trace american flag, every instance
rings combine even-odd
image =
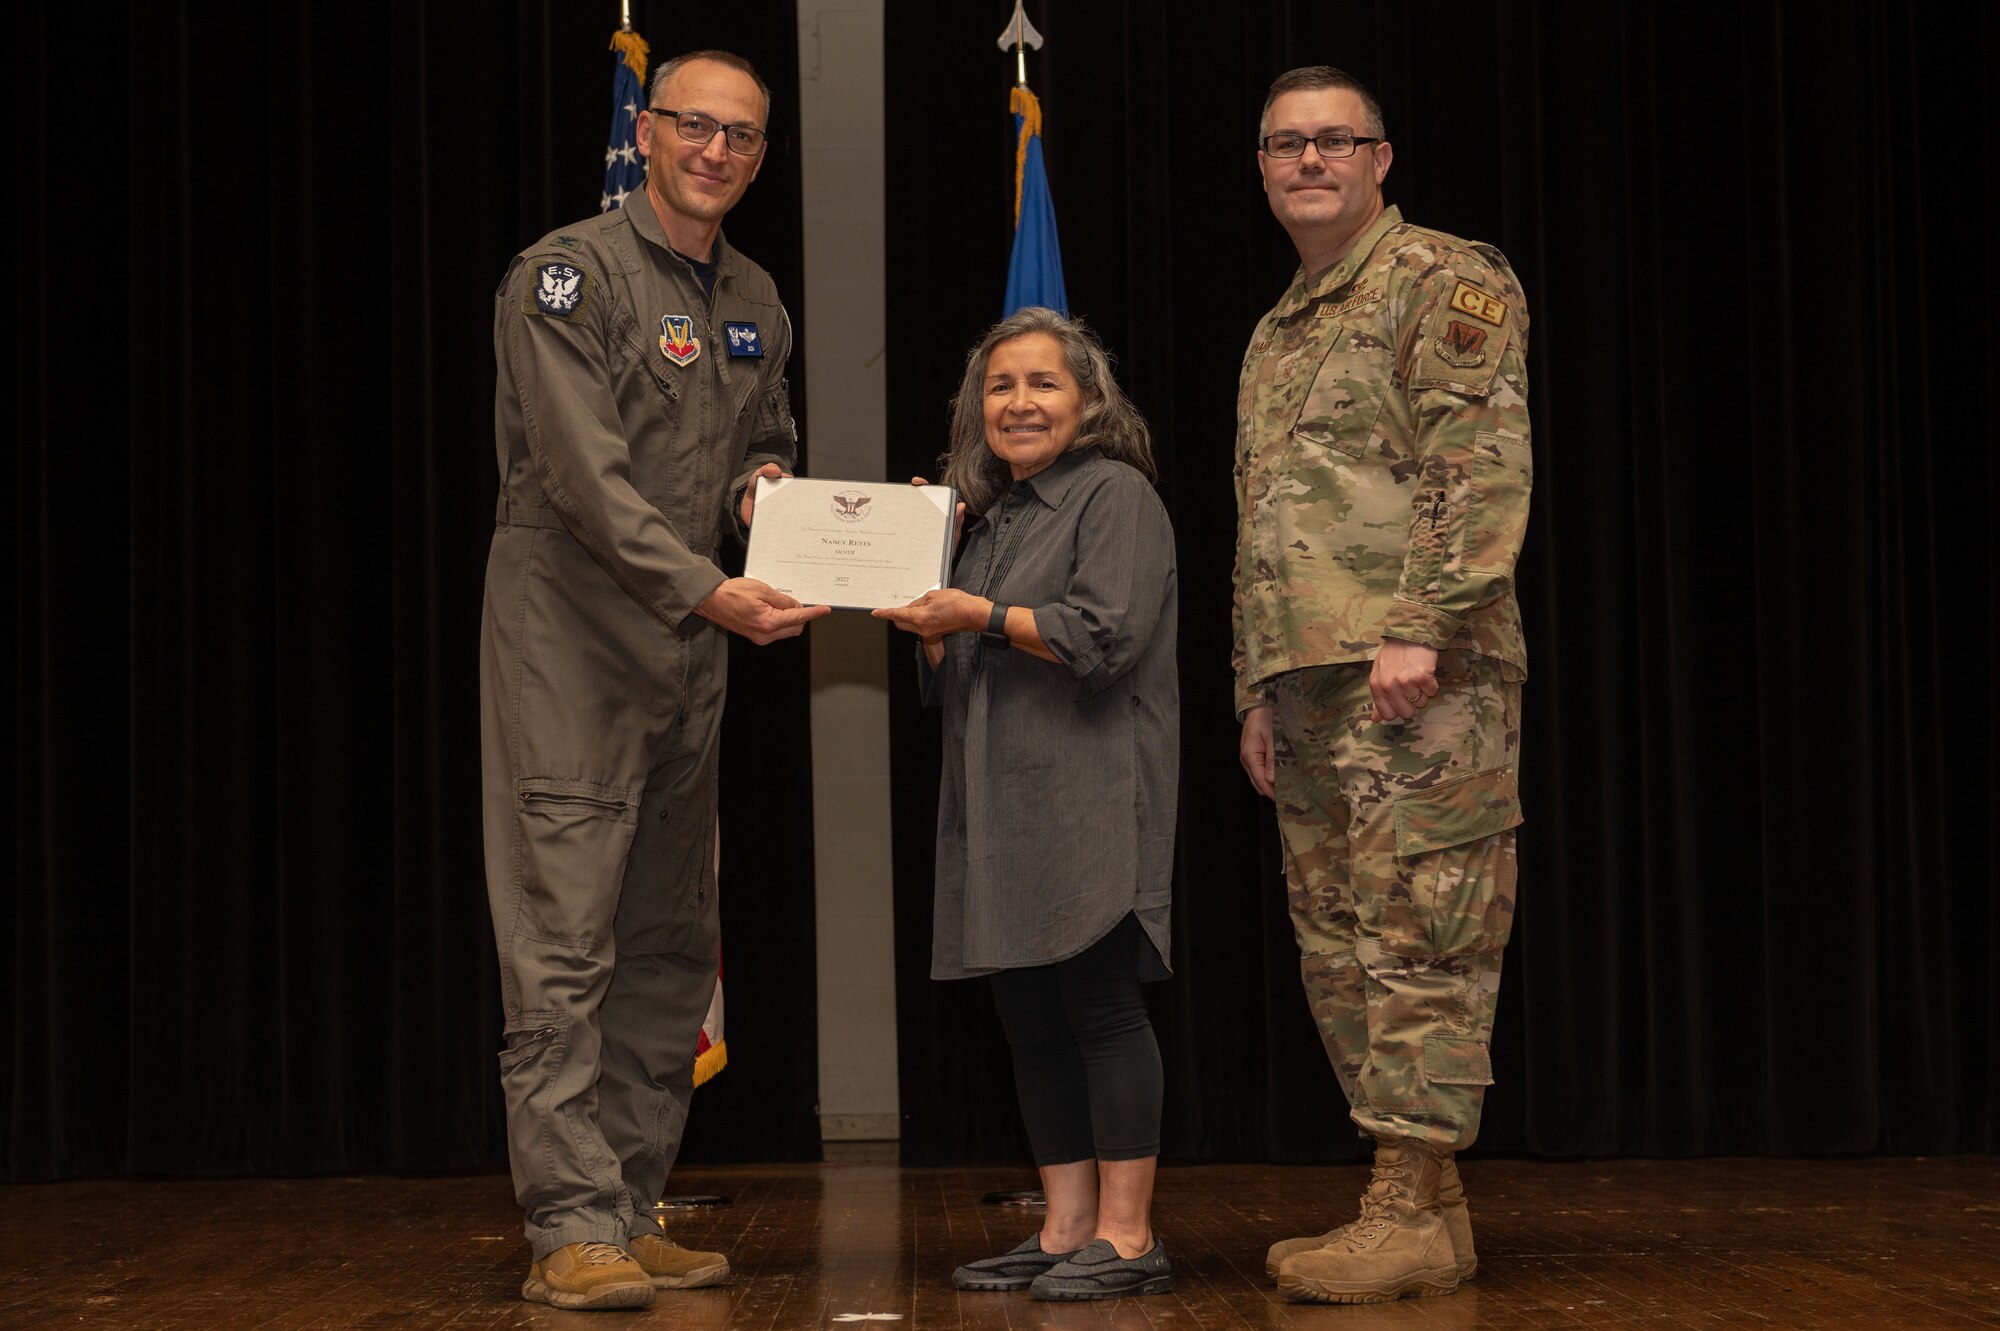
[[[644,164],[637,148],[637,117],[645,107],[644,78],[648,47],[635,31],[621,30],[613,34],[614,70],[612,113],[605,159],[605,177],[600,211],[619,208],[631,194],[642,188],[645,175]]]

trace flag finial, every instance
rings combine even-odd
[[[1003,52],[1012,51],[1017,57],[1017,84],[1023,86],[1027,83],[1025,71],[1025,49],[1029,47],[1040,50],[1045,39],[1026,17],[1022,0],[1016,0],[1013,13],[998,40],[998,46]]]

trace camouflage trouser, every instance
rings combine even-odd
[[[1516,881],[1515,826],[1521,821],[1515,773],[1521,686],[1504,678],[1500,665],[1471,652],[1440,653],[1438,695],[1409,722],[1372,723],[1367,662],[1306,669],[1279,677],[1274,706],[1275,785],[1293,915],[1308,1002],[1357,1124],[1368,1136],[1408,1136],[1452,1152],[1473,1143],[1491,1070],[1489,1047],[1504,948],[1513,920]]]

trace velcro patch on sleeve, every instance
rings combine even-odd
[[[577,265],[560,262],[546,262],[535,266],[530,274],[523,301],[524,313],[575,322],[584,317],[594,290],[594,278]]]
[[[1456,285],[1448,303],[1451,309],[1497,327],[1504,326],[1508,312],[1508,303],[1461,279]]]
[[[1480,398],[1490,393],[1501,360],[1510,339],[1511,329],[1491,326],[1474,318],[1460,317],[1454,308],[1434,308],[1421,329],[1416,367],[1410,381],[1414,388],[1445,388]]]

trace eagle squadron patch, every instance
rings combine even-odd
[[[580,268],[562,262],[539,265],[536,283],[530,289],[525,307],[527,312],[573,321],[581,317],[586,308],[592,287],[592,278]]]

